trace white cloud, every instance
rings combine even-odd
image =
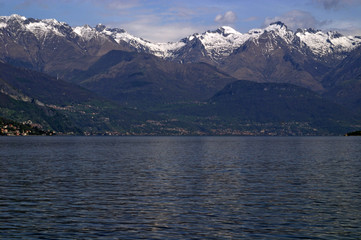
[[[312,28],[321,29],[324,31],[337,31],[345,35],[360,36],[361,34],[361,22],[349,21],[339,21],[335,20],[331,21],[318,21],[313,15],[308,12],[297,10],[293,10],[286,13],[281,16],[279,16],[272,18],[266,18],[264,22],[264,26],[268,26],[271,23],[278,21],[280,21],[286,24],[289,29],[296,30],[299,28],[303,29],[308,28]]]
[[[245,19],[242,20],[245,22],[250,22],[258,20],[258,17],[254,16],[250,16],[252,17],[249,17]]]
[[[142,15],[144,16],[139,16],[136,20],[125,23],[123,22],[121,26],[117,26],[117,24],[113,24],[112,23],[113,27],[122,27],[128,32],[133,35],[153,42],[171,42],[178,41],[183,38],[197,32],[206,31],[201,27],[193,24],[181,22],[181,23],[176,22],[164,24],[161,16],[149,15]]]
[[[167,5],[160,8],[151,9],[137,8],[135,9],[137,13],[132,15],[131,13],[135,13],[133,9],[117,14],[123,18],[120,22],[117,18],[114,23],[104,23],[115,27],[119,27],[123,28],[131,34],[153,42],[171,42],[178,41],[183,38],[198,32],[199,33],[214,28],[213,22],[205,25],[204,18],[208,13],[209,9],[205,7],[200,8],[196,6],[192,8],[182,4],[173,5]],[[229,22],[230,20],[235,21],[235,13],[227,14],[226,12],[224,21]],[[124,19],[124,15],[130,16]]]
[[[107,0],[102,4],[106,4],[107,8],[113,10],[124,10],[133,8],[139,6],[139,2],[136,0],[116,0],[118,1],[111,0]]]
[[[315,28],[320,27],[326,24],[326,22],[321,22],[316,19],[311,13],[305,11],[297,10],[293,10],[286,13],[281,16],[277,16],[273,18],[266,18],[263,25],[267,26],[272,23],[278,21],[280,21],[287,25],[290,29],[296,30],[299,28],[303,29],[304,28]]]
[[[169,8],[167,12],[166,11],[165,15],[175,16],[173,17],[187,19],[194,17],[196,14],[197,16],[197,11],[194,10],[196,9],[192,9],[185,7],[179,6],[177,7],[173,7]]]
[[[220,24],[231,24],[235,23],[237,19],[237,15],[232,11],[227,11],[224,15],[220,14],[215,17],[214,21]]]
[[[360,21],[359,23],[351,21],[333,21],[326,25],[327,30],[333,30],[341,33],[345,35],[357,36],[361,36],[361,25]]]

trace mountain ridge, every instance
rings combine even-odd
[[[203,101],[210,97],[225,85],[229,83],[238,80],[218,70],[213,66],[206,63],[182,64],[164,60],[153,55],[144,53],[127,52],[115,50],[109,52],[103,56],[86,71],[75,74],[75,78],[73,81],[86,88],[112,100],[125,104],[133,104],[137,105],[166,103],[178,101]],[[139,100],[143,99],[143,103]]]
[[[160,43],[155,43],[132,35],[123,29],[106,27],[105,25],[99,24],[95,27],[90,27],[89,25],[70,27],[66,22],[60,22],[55,19],[45,19],[43,20],[28,18],[16,14],[9,16],[4,16],[0,17],[0,29],[6,29],[12,24],[16,24],[33,33],[39,39],[43,39],[49,32],[59,36],[74,38],[78,37],[87,41],[98,38],[103,41],[110,40],[119,44],[125,42],[138,51],[149,53],[167,59],[175,59],[179,58],[179,51],[196,38],[201,41],[207,52],[211,58],[217,60],[221,57],[226,57],[234,50],[238,48],[248,40],[256,40],[261,35],[266,32],[271,32],[276,33],[291,42],[297,37],[303,47],[307,47],[316,55],[324,56],[334,51],[342,53],[350,51],[361,45],[361,37],[344,36],[336,32],[327,32],[325,33],[320,30],[308,29],[299,29],[295,32],[289,30],[285,24],[281,22],[275,22],[262,29],[252,29],[245,33],[241,33],[228,26],[224,26],[212,31],[207,31],[201,34],[195,33],[176,42]]]
[[[42,119],[56,125],[55,128],[69,131],[73,129],[80,132],[113,131],[124,134],[130,129],[129,133],[194,134],[213,134],[212,129],[220,127],[218,134],[223,134],[237,125],[237,119],[242,120],[243,130],[252,122],[268,128],[277,128],[279,133],[286,134],[282,129],[282,119],[300,131],[304,130],[309,134],[314,134],[309,121],[325,122],[337,132],[337,128],[353,130],[357,124],[354,120],[357,113],[361,113],[360,100],[360,67],[361,38],[344,36],[336,32],[325,33],[319,30],[301,29],[294,32],[281,22],[275,22],[264,28],[253,29],[246,33],[241,33],[230,27],[224,26],[212,31],[194,34],[172,43],[154,43],[131,35],[123,29],[109,28],[104,25],[72,27],[66,23],[51,19],[42,20],[14,15],[0,18],[0,63],[0,83],[2,103],[0,109],[5,117],[13,117],[22,121],[22,117],[37,117],[29,109],[40,114]],[[233,98],[229,101],[211,101],[232,83],[240,87],[239,94],[248,96],[247,102],[242,98]],[[279,97],[281,85],[300,93],[307,89],[310,101],[304,101],[302,94],[283,100],[295,105],[287,109]],[[245,82],[235,84],[239,80],[248,81],[252,94],[244,93]],[[346,125],[338,121],[337,113],[351,119]],[[256,98],[268,98],[267,109]],[[299,116],[303,123],[299,125],[297,118],[287,119],[288,114]],[[252,104],[260,109],[250,112],[244,111]],[[269,84],[271,92],[264,92],[261,84]],[[274,109],[273,115],[267,111],[278,106],[285,109]],[[234,120],[231,110],[240,114]],[[198,115],[196,111],[206,111],[204,116]],[[324,96],[332,103],[324,103]],[[276,120],[268,125],[267,120]],[[89,99],[79,99],[83,95]],[[348,114],[350,109],[356,113]],[[77,84],[89,90],[81,89]],[[247,118],[247,113],[254,118]],[[252,131],[260,130],[257,126]]]
[[[120,28],[110,28],[100,24],[94,27],[88,25],[73,27],[64,22],[60,22],[54,19],[47,19],[43,20],[23,17],[18,15],[13,15],[5,17],[0,17],[0,60],[17,66],[29,68],[68,80],[72,77],[72,71],[85,71],[109,51],[116,50],[150,54],[168,61],[183,63],[197,63],[202,62],[216,66],[219,70],[228,74],[235,78],[259,82],[288,82],[320,92],[327,91],[328,84],[322,81],[325,75],[340,64],[354,50],[361,45],[361,37],[344,36],[336,32],[329,32],[325,33],[320,30],[308,29],[300,29],[294,32],[281,22],[275,22],[264,28],[252,29],[246,33],[241,33],[230,27],[224,26],[212,31],[207,31],[200,34],[196,33],[184,38],[177,42],[163,43],[154,43],[132,35]]]

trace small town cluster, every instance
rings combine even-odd
[[[53,132],[40,130],[38,127],[34,126],[31,124],[29,124],[29,121],[23,123],[19,123],[1,120],[0,123],[0,136],[18,136],[39,135],[52,135],[55,133]]]
[[[12,136],[24,136],[29,135],[31,134],[31,130],[28,129],[26,130],[12,124],[8,124],[1,127],[1,135]]]

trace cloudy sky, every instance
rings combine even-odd
[[[336,30],[346,35],[361,35],[361,0],[196,0],[72,0],[0,0],[0,16],[6,16],[16,13],[26,17],[30,17],[42,19],[47,18],[53,18],[67,23],[72,26],[78,26],[86,24],[94,26],[100,22],[110,27],[118,27],[123,28],[133,35],[158,42],[176,41],[194,33],[201,33],[207,30],[212,30],[224,25],[230,26],[243,33],[253,28],[261,28],[272,22],[280,20],[293,30],[300,28],[313,28],[325,30]]]

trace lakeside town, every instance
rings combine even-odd
[[[55,132],[41,130],[37,124],[33,124],[30,120],[22,123],[19,123],[1,118],[0,119],[0,136],[19,136],[40,135],[48,135],[50,136],[55,134]]]

